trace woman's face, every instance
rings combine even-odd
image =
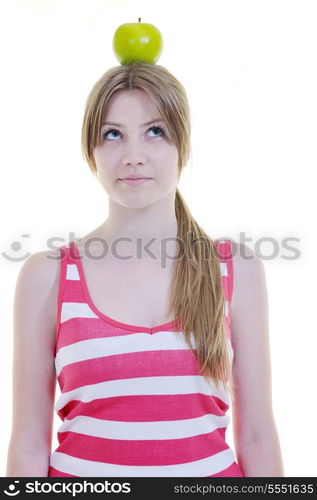
[[[139,89],[129,90],[122,89],[116,92],[111,98],[108,104],[101,131],[102,139],[101,145],[95,148],[93,152],[99,180],[111,199],[122,205],[132,207],[142,207],[156,202],[167,196],[171,191],[176,189],[179,178],[178,159],[178,153],[176,145],[171,142],[171,137],[154,104],[145,92]],[[121,180],[131,174],[151,178],[142,184],[134,183],[129,184]],[[153,120],[152,124],[144,124]]]

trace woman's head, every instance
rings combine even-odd
[[[179,177],[189,158],[190,152],[190,123],[189,108],[185,90],[179,81],[164,67],[146,63],[136,62],[128,65],[122,65],[109,69],[94,85],[87,99],[82,129],[82,148],[83,154],[90,168],[99,178],[109,195],[120,199],[121,194],[125,196],[131,192],[124,183],[117,180],[131,173],[141,173],[154,179],[139,187],[144,191],[145,189],[155,197],[156,188],[158,197],[176,188]],[[160,132],[158,128],[149,130],[150,126],[141,127],[142,124],[158,117],[164,121],[151,124],[167,129]],[[104,122],[114,122],[123,125],[122,127],[107,126]],[[118,130],[109,132],[112,127]]]

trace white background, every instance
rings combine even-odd
[[[11,427],[11,372],[13,337],[13,303],[16,280],[25,255],[47,249],[47,238],[57,237],[56,247],[84,235],[103,222],[107,216],[106,194],[85,164],[80,152],[80,135],[85,99],[96,80],[109,68],[119,64],[112,51],[112,37],[119,24],[140,20],[156,25],[163,35],[164,49],[158,63],[171,71],[185,86],[191,107],[193,155],[183,174],[179,187],[195,218],[211,237],[226,236],[242,242],[242,235],[250,239],[245,242],[264,257],[269,297],[274,414],[279,433],[286,476],[317,476],[316,455],[316,337],[315,313],[316,253],[315,191],[317,112],[316,88],[317,2],[313,0],[205,0],[193,2],[163,0],[159,2],[118,0],[11,0],[0,5],[1,78],[0,82],[1,134],[0,206],[1,222],[0,258],[1,328],[0,364],[1,396],[0,475],[5,476],[6,453]],[[299,250],[300,257],[292,261],[294,253],[285,247],[285,238],[296,238],[289,244]],[[56,433],[61,421],[55,416],[53,447],[57,446]],[[227,432],[228,443],[233,447],[231,423]],[[270,259],[273,249],[272,238],[275,242],[276,257]]]

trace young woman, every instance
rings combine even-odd
[[[176,186],[190,155],[190,116],[185,90],[178,80],[162,66],[137,62],[109,69],[94,86],[87,100],[82,130],[82,149],[89,166],[108,195],[109,209],[106,221],[80,240],[61,247],[57,252],[47,251],[35,253],[23,264],[17,283],[14,310],[14,341],[13,420],[7,467],[7,476],[91,477],[178,476],[284,476],[278,437],[272,409],[267,296],[263,265],[249,247],[226,240],[212,240],[195,221]],[[227,412],[232,402],[235,454],[224,438],[229,420]],[[51,452],[54,409],[63,421],[58,432],[59,447]],[[54,408],[56,381],[62,391]]]

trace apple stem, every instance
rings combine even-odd
[[[141,22],[141,18],[138,18],[138,22],[140,23]]]

